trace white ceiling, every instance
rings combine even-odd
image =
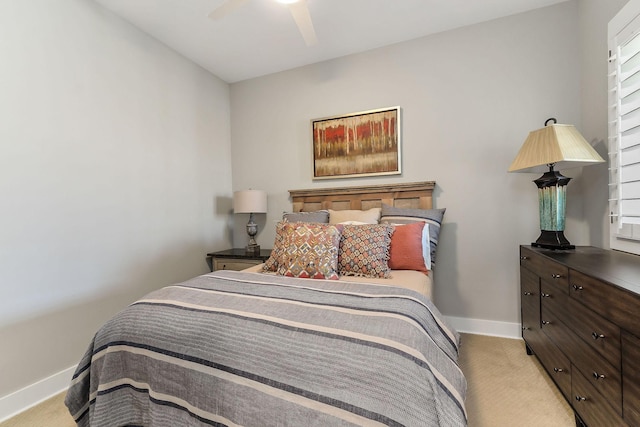
[[[241,7],[217,21],[209,19],[207,15],[225,0],[94,0],[101,4],[227,82],[231,83],[396,43],[447,30],[555,4],[567,0],[307,0],[310,13],[319,42],[310,48],[306,46],[287,7],[272,0],[247,0]]]

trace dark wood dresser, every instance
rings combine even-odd
[[[578,247],[574,250],[557,251],[524,246],[520,246],[520,257],[522,335],[525,340],[528,354],[534,353],[575,411],[577,426],[599,427],[608,426],[640,426],[640,256],[592,247]]]

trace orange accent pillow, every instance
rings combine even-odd
[[[404,225],[395,225],[395,229],[391,237],[389,267],[394,270],[414,270],[426,273],[428,272],[423,255],[422,240],[422,235],[425,222],[417,222]]]

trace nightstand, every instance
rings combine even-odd
[[[270,257],[271,249],[261,249],[260,253],[250,254],[243,248],[235,248],[216,252],[207,253],[207,262],[211,271],[222,270],[241,270],[263,263]]]

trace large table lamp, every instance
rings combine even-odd
[[[543,128],[530,132],[519,152],[509,168],[508,172],[544,172],[541,177],[533,181],[538,186],[540,224],[541,234],[531,246],[553,249],[575,249],[574,245],[570,244],[564,235],[565,223],[566,193],[566,186],[571,179],[560,174],[555,168],[563,169],[604,162],[602,158],[584,138],[573,125],[557,124],[556,118],[549,118]]]
[[[254,220],[254,213],[267,213],[267,197],[266,192],[259,190],[250,190],[235,191],[233,197],[233,209],[235,214],[250,214],[246,229],[249,236],[249,242],[246,248],[246,253],[260,253],[260,246],[256,243],[255,239],[258,229],[258,227]]]

